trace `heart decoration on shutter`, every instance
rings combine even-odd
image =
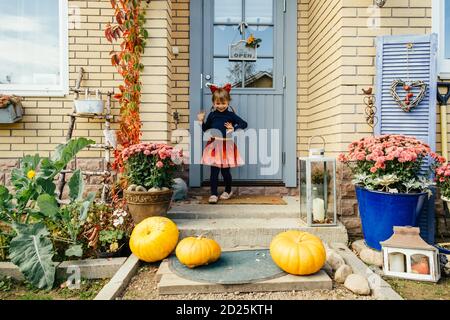
[[[395,101],[400,107],[404,112],[410,112],[414,108],[419,105],[421,101],[425,98],[427,88],[427,84],[423,81],[420,80],[408,83],[402,80],[394,80],[391,85],[390,92],[392,96]],[[403,100],[398,93],[398,88],[401,87],[406,93]],[[413,88],[419,88],[420,90],[418,95],[414,99],[414,94],[412,91]]]

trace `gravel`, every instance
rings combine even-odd
[[[271,292],[265,293],[261,292],[247,293],[238,293],[240,292],[217,294],[219,293],[203,294],[164,295],[159,295],[157,289],[156,274],[159,264],[144,264],[133,278],[124,293],[122,297],[117,299],[130,300],[374,300],[374,297],[368,296],[360,296],[356,295],[337,283],[333,283],[333,290],[291,291],[293,292]]]

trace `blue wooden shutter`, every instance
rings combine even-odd
[[[375,135],[390,134],[401,134],[413,136],[430,145],[434,152],[436,148],[436,116],[437,76],[436,72],[437,34],[430,35],[384,36],[377,37],[376,86],[376,102],[378,122],[375,128]],[[397,79],[401,79],[405,81],[411,81],[422,80],[428,85],[427,92],[424,100],[409,113],[402,111],[390,94],[390,89],[392,82]],[[421,230],[421,235],[428,243],[434,243],[435,215],[434,195],[424,207],[420,217],[419,226]],[[414,46],[409,52],[409,59],[407,46],[410,42]],[[407,68],[407,60],[409,60],[409,78]],[[429,160],[424,164],[424,168],[429,165]]]

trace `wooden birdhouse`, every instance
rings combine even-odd
[[[394,227],[394,233],[388,240],[381,242],[384,259],[383,268],[384,274],[388,276],[407,279],[423,281],[438,282],[440,278],[439,253],[438,249],[425,242],[420,236],[420,228],[406,227]]]

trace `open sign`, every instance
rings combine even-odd
[[[256,61],[257,59],[257,49],[253,47],[246,46],[246,42],[245,40],[241,40],[235,44],[231,44],[229,48],[229,60],[232,61]]]

